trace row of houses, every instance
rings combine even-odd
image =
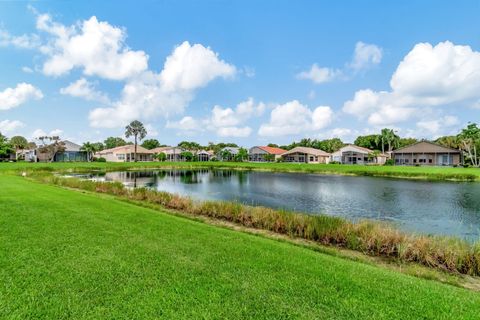
[[[463,155],[461,151],[427,141],[421,141],[408,146],[404,147],[387,154],[380,154],[369,149],[350,144],[343,147],[336,152],[330,153],[318,149],[305,147],[296,147],[290,150],[266,146],[255,146],[249,149],[248,156],[248,162],[266,162],[280,160],[285,162],[298,163],[326,164],[332,162],[347,164],[385,164],[388,159],[392,159],[395,165],[411,165],[454,166],[463,164]],[[164,153],[166,161],[175,162],[188,161],[185,157],[185,149],[178,147],[161,147],[150,150],[137,145],[137,161],[155,161],[155,154]],[[86,152],[81,150],[81,146],[70,141],[63,141],[64,150],[55,154],[52,160],[56,162],[87,161],[93,157]],[[135,145],[126,145],[97,152],[92,156],[105,158],[109,162],[131,162],[135,160]],[[226,147],[216,154],[211,150],[201,150],[191,151],[198,161],[209,161],[213,160],[230,161],[234,159],[239,152],[240,148]],[[38,153],[38,149],[21,151],[21,156],[27,161],[50,161],[43,158],[42,154]]]
[[[345,146],[332,154],[319,149],[304,147],[297,147],[290,150],[266,146],[256,146],[249,149],[248,161],[255,162],[265,162],[281,160],[285,162],[323,164],[334,162],[345,164],[385,164],[388,159],[392,159],[396,165],[421,165],[446,166],[459,165],[463,163],[462,151],[449,148],[427,141],[422,141],[393,151],[387,154],[377,153],[372,150],[351,144]],[[167,161],[177,162],[186,161],[184,152],[189,151],[178,147],[162,147],[149,150],[137,145],[137,161],[153,161],[155,154],[164,153]],[[95,154],[96,157],[102,157],[111,162],[127,162],[134,161],[135,150],[133,144],[101,151]],[[233,159],[224,159],[223,151],[227,150],[228,157],[234,157],[239,153],[239,148],[227,147],[217,154],[210,150],[200,150],[191,152],[196,156],[197,161],[210,161],[214,159],[228,161]]]

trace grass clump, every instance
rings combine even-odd
[[[193,215],[226,221],[250,228],[254,228],[317,242],[321,244],[345,248],[358,251],[370,256],[382,257],[400,262],[412,262],[433,268],[458,273],[476,276],[480,276],[480,244],[472,244],[459,239],[447,237],[438,237],[408,234],[383,223],[369,221],[351,222],[341,218],[322,215],[311,215],[274,209],[258,206],[249,206],[234,202],[220,201],[195,201],[190,198],[164,192],[159,192],[145,188],[131,189],[126,188],[120,183],[107,183],[90,181],[44,174],[35,177],[41,181],[55,184],[60,186],[108,194],[136,201],[141,201],[160,205],[166,208],[180,211]]]

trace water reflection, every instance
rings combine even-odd
[[[120,181],[130,187],[144,187],[191,196],[202,199],[232,200],[254,205],[260,205],[312,213],[323,213],[345,217],[354,220],[367,218],[389,221],[404,229],[423,233],[453,235],[476,240],[480,233],[480,183],[433,182],[387,179],[382,178],[279,173],[239,171],[231,170],[154,170],[156,171],[112,172],[90,176],[103,181]]]

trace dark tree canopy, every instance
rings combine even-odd
[[[162,146],[158,140],[156,139],[145,139],[141,145],[141,146],[149,150]]]
[[[107,137],[109,138],[105,139],[104,144],[105,149],[109,149],[114,148],[119,146],[123,146],[127,144],[127,143],[123,138],[119,137]]]

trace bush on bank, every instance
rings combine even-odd
[[[143,201],[194,215],[207,217],[226,221],[247,227],[265,230],[292,237],[305,239],[325,245],[330,245],[359,251],[367,255],[383,257],[400,262],[414,262],[430,267],[457,273],[480,276],[480,243],[472,244],[457,238],[414,235],[405,233],[379,222],[365,221],[354,223],[341,218],[322,215],[310,215],[279,210],[263,207],[255,207],[233,202],[219,201],[195,201],[190,198],[164,192],[153,191],[144,188],[132,189],[125,188],[120,182],[97,182],[56,176],[48,172],[34,172],[31,176],[37,180],[61,186],[117,196],[128,200]]]

